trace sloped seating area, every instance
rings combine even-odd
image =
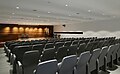
[[[95,37],[90,37],[92,38],[66,38],[54,39],[56,38],[40,40],[22,41],[9,41],[5,42],[4,47],[5,52],[9,60],[8,60],[13,68],[13,74],[100,74],[104,73],[107,74],[111,73],[107,70],[113,70],[117,69],[117,65],[120,65],[120,39],[118,39],[114,37],[99,38]]]

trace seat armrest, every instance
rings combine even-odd
[[[87,63],[86,66],[86,74],[92,74],[90,72],[89,63]]]
[[[34,69],[33,74],[36,74],[36,70],[35,71]]]
[[[99,73],[99,60],[97,58],[96,65],[97,73]]]
[[[74,69],[73,73],[76,74],[76,67],[74,67]]]
[[[16,58],[15,54],[11,54],[10,62],[12,66],[15,62],[16,60]]]
[[[23,74],[23,70],[22,65],[20,61],[17,61],[16,66],[16,70],[17,74]]]
[[[22,63],[19,61],[17,61],[18,66],[21,67],[22,67]]]

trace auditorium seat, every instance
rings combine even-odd
[[[33,74],[33,72],[36,68],[39,62],[39,54],[38,50],[33,50],[35,51],[28,51],[24,53],[22,61],[17,61],[16,66],[17,74]]]
[[[83,52],[85,51],[86,44],[84,43],[83,43],[79,45],[77,52],[77,56],[78,56]]]
[[[99,47],[98,49],[94,49],[90,58],[89,63],[89,73],[94,73],[98,74],[99,71],[98,66],[99,63],[98,58],[100,54],[101,50]]]
[[[40,60],[41,62],[49,60],[55,59],[55,48],[49,48],[45,50],[43,50],[41,57],[40,55]]]
[[[64,46],[70,47],[68,46],[70,46],[72,42],[70,41],[65,41]]]
[[[113,65],[116,64],[117,64],[117,52],[119,48],[119,44],[115,44],[115,48],[113,52],[112,51],[112,55]]]
[[[77,63],[76,62],[75,74],[88,74],[88,67],[87,69],[88,65],[88,62],[90,58],[91,55],[89,51],[85,51],[87,52],[83,52],[79,55]]]
[[[102,48],[101,51],[101,52],[98,58],[99,62],[99,66],[98,69],[99,67],[99,72],[101,73],[105,72],[103,73],[107,72],[106,68],[107,66],[106,62],[107,58],[106,60],[106,55],[108,50],[108,46],[106,46]]]
[[[9,60],[10,62],[11,54],[12,53],[13,53],[15,47],[18,46],[22,46],[22,44],[18,43],[13,43],[15,44],[11,44],[9,47],[9,49],[7,49],[7,52]]]
[[[79,40],[75,40],[71,42],[73,43],[70,45],[74,45],[78,46],[79,42]]]
[[[55,60],[50,60],[39,63],[34,73],[35,74],[57,74],[58,68],[58,67],[57,63],[58,65],[57,60],[53,59]]]
[[[58,48],[63,46],[64,44],[64,42],[57,42],[56,41],[55,46],[56,51]]]
[[[91,42],[87,43],[86,48],[85,46],[85,51],[92,51],[93,44],[94,43]]]
[[[74,68],[76,64],[77,60],[77,56],[75,55],[69,55],[71,56],[67,56],[63,58],[62,63],[61,61],[58,65],[59,67],[58,74],[73,74],[74,72]]]
[[[117,51],[117,64],[120,65],[120,45],[119,43],[119,47]]]
[[[72,45],[68,47],[68,51],[67,55],[77,55],[77,47],[78,49],[77,45]]]
[[[115,45],[111,45],[110,44],[109,49],[106,55],[107,59],[107,66],[108,68],[107,69],[111,70],[115,70],[116,68],[117,67],[113,67],[113,60],[112,56],[114,56],[112,54],[116,47]]]
[[[44,50],[50,48],[54,48],[54,43],[46,43],[44,49]]]
[[[44,44],[36,44],[32,46],[32,50],[39,50],[40,55],[41,55],[44,47]]]
[[[64,57],[67,56],[68,47],[59,47],[56,53],[56,58],[58,62],[61,62]]]
[[[16,61],[22,61],[24,53],[27,51],[30,51],[31,49],[29,45],[25,46],[17,46],[13,49],[13,53],[10,61],[11,61],[13,66],[13,70],[16,71],[15,69],[16,67]]]

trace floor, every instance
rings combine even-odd
[[[7,63],[8,58],[5,56],[4,49],[2,48],[0,48],[0,74],[10,74],[10,70],[11,68],[8,62]],[[110,74],[120,74],[120,66],[117,67],[119,68],[113,71],[110,71]]]
[[[5,55],[3,48],[0,48],[0,74],[10,74],[10,66],[8,62],[7,61],[8,59]]]

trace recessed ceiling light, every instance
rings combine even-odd
[[[88,12],[91,12],[91,10],[88,10]]]
[[[40,17],[39,15],[38,18]]]
[[[79,14],[81,13],[77,13],[75,14]]]
[[[19,9],[21,7],[17,6],[16,9]]]
[[[52,12],[47,12],[50,13]]]
[[[69,5],[66,4],[65,6],[67,7]]]

